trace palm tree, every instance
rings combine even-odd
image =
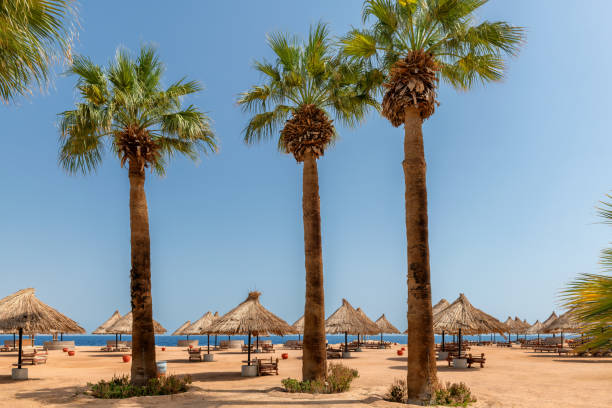
[[[382,114],[396,127],[404,124],[404,162],[407,248],[408,264],[408,368],[408,392],[410,403],[429,403],[437,381],[433,342],[428,234],[426,171],[422,132],[422,122],[433,114],[438,103],[436,99],[438,83],[440,77],[453,87],[466,90],[479,82],[485,83],[502,79],[504,68],[504,55],[516,55],[522,40],[523,29],[501,22],[475,22],[475,12],[488,0],[365,0],[362,21],[374,20],[370,27],[363,29],[353,29],[341,40],[345,55],[372,63],[386,78],[383,88]]]
[[[29,93],[33,83],[42,86],[48,81],[50,65],[57,60],[69,59],[71,46],[73,22],[76,14],[73,0],[12,0],[0,2],[0,102],[9,102],[17,96]]]
[[[575,318],[582,323],[583,333],[588,335],[589,341],[579,347],[583,350],[595,349],[605,346],[609,347],[612,342],[612,274],[612,248],[606,248],[601,252],[600,261],[606,274],[582,274],[568,285],[567,289],[561,293],[565,307],[571,310]],[[612,224],[612,202],[603,202],[604,207],[599,209],[599,214],[606,224]]]
[[[343,124],[351,126],[361,121],[370,107],[377,107],[376,101],[369,95],[371,79],[363,76],[363,65],[356,63],[348,63],[338,56],[331,43],[328,29],[325,24],[319,23],[311,28],[307,40],[303,43],[295,37],[279,33],[268,36],[268,43],[275,55],[275,62],[256,62],[255,67],[265,78],[264,84],[255,86],[240,95],[238,102],[244,111],[254,113],[244,131],[244,141],[249,144],[274,137],[280,129],[278,147],[281,152],[292,154],[298,163],[303,162],[303,209],[306,285],[302,372],[304,381],[325,378],[326,370],[325,323],[320,208],[317,161],[336,137],[336,130],[330,119],[332,115]]]
[[[120,50],[106,69],[96,65],[88,57],[76,56],[69,72],[79,78],[76,87],[82,99],[73,110],[66,111],[60,114],[60,144],[59,163],[70,173],[87,173],[93,171],[101,164],[103,151],[108,147],[118,158],[122,167],[127,164],[130,187],[131,267],[131,304],[133,316],[131,381],[135,384],[143,384],[157,375],[152,310],[149,224],[145,188],[145,169],[149,168],[158,175],[163,175],[167,159],[178,153],[195,160],[199,152],[216,151],[216,139],[209,125],[209,119],[193,105],[182,107],[181,97],[201,91],[201,86],[196,82],[182,79],[163,89],[160,81],[165,70],[154,49],[143,46],[135,59],[126,51]]]

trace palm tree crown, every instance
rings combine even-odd
[[[12,0],[10,1],[0,1],[0,101],[8,102],[17,96],[29,93],[32,82],[41,85],[48,81],[50,64],[58,59],[70,58],[70,51],[74,18],[76,14],[72,0]]]
[[[245,130],[245,142],[252,143],[274,136],[279,129],[284,128],[278,143],[280,151],[294,154],[299,162],[304,151],[312,147],[316,157],[322,155],[326,145],[335,138],[336,132],[329,119],[333,116],[344,124],[351,126],[362,120],[365,116],[369,107],[376,107],[377,103],[369,94],[374,82],[366,73],[362,63],[347,61],[335,53],[326,24],[319,23],[311,28],[307,40],[302,44],[298,38],[278,33],[268,36],[268,43],[276,57],[275,62],[255,62],[255,68],[265,77],[265,82],[261,85],[254,86],[248,91],[241,94],[238,101],[245,111],[254,113]],[[310,129],[309,124],[315,124],[316,129]]]
[[[132,164],[138,164],[142,168],[149,167],[158,174],[164,174],[165,158],[179,153],[196,160],[199,152],[217,151],[217,144],[208,117],[192,105],[182,107],[181,100],[183,96],[195,93],[203,88],[196,82],[182,79],[163,89],[160,82],[165,69],[152,47],[143,47],[135,60],[124,50],[118,50],[115,58],[105,70],[86,57],[76,56],[69,72],[78,76],[77,88],[82,99],[75,109],[63,112],[60,116],[60,163],[69,173],[94,171],[100,163],[106,144],[119,157],[122,166],[128,161]]]
[[[399,89],[393,89],[393,83],[402,80],[408,85],[412,83],[405,92],[410,95],[414,105],[424,102],[428,106],[419,108],[424,119],[430,116],[436,103],[434,94],[424,95],[420,88],[427,94],[436,86],[429,77],[433,73],[458,89],[468,89],[478,82],[498,81],[503,78],[505,65],[504,56],[517,54],[523,39],[523,29],[503,22],[492,22],[486,21],[476,24],[474,13],[489,0],[365,0],[362,16],[364,23],[373,17],[374,25],[365,29],[352,29],[342,40],[344,54],[371,61],[388,77],[387,89],[399,93]],[[394,117],[392,113],[385,114],[385,103],[383,100],[383,112],[396,127],[403,123],[403,105],[395,112],[401,117]]]

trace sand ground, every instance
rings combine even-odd
[[[287,351],[279,349],[275,354],[280,358],[280,352],[289,352],[289,359],[280,361],[280,376],[267,376],[247,379],[240,376],[240,366],[246,355],[239,352],[215,352],[216,362],[187,362],[185,349],[170,346],[163,352],[158,348],[157,359],[168,361],[168,373],[190,374],[195,382],[188,393],[172,396],[134,398],[127,400],[98,400],[81,393],[86,383],[110,378],[115,374],[129,373],[130,365],[122,362],[120,353],[100,352],[98,347],[77,347],[76,356],[70,357],[60,351],[51,351],[46,365],[28,366],[30,379],[21,383],[10,379],[10,367],[16,360],[16,353],[0,353],[0,407],[145,407],[149,406],[208,407],[307,407],[317,406],[332,407],[392,407],[401,405],[383,401],[382,397],[392,380],[406,376],[406,358],[396,356],[396,347],[386,350],[369,350],[354,354],[354,358],[344,360],[343,363],[358,370],[360,375],[349,392],[336,395],[318,395],[288,394],[281,391],[280,380],[287,377],[300,378],[301,368],[301,351]],[[440,381],[464,382],[470,387],[478,400],[474,407],[612,407],[612,358],[578,358],[536,353],[516,348],[474,347],[472,353],[486,353],[487,361],[485,367],[460,370],[447,367],[445,363],[437,362]]]

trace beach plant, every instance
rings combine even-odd
[[[445,386],[440,386],[435,392],[435,398],[433,402],[434,405],[445,406],[451,406],[456,407],[460,406],[465,407],[472,403],[476,402],[477,400],[471,393],[470,389],[463,382],[457,383],[453,383],[447,382]]]
[[[405,403],[407,399],[407,385],[405,379],[395,379],[394,383],[390,386],[387,392],[383,398],[387,401],[399,403]]]
[[[192,382],[192,379],[189,375],[180,377],[175,375],[164,376],[149,379],[145,385],[138,385],[132,384],[128,375],[122,376],[115,376],[109,381],[102,380],[97,383],[87,383],[88,394],[101,399],[119,399],[143,396],[151,396],[168,395],[186,392]]]
[[[352,29],[341,40],[343,52],[349,57],[359,59],[372,66],[383,75],[371,75],[384,78],[379,87],[382,98],[382,114],[395,128],[404,125],[404,150],[405,208],[408,267],[408,367],[407,379],[408,399],[411,403],[426,403],[433,399],[436,380],[429,258],[426,171],[422,129],[423,122],[433,115],[438,104],[437,93],[440,79],[454,88],[467,90],[478,84],[501,80],[504,75],[505,57],[516,55],[523,40],[523,29],[501,21],[477,22],[475,13],[489,0],[365,0],[362,16],[365,27]]]
[[[54,63],[60,63],[70,59],[70,53],[76,20],[76,8],[73,0],[11,0],[9,1],[0,1],[0,102],[8,102],[19,96],[28,94],[32,92],[32,86],[45,86],[49,79],[51,67]]]
[[[586,335],[589,340],[579,346],[576,350],[586,351],[612,347],[612,248],[606,248],[601,251],[600,261],[604,274],[580,274],[561,294],[563,304],[582,325],[582,333]],[[605,224],[612,224],[612,202],[602,202],[602,206],[597,211]],[[612,195],[607,197],[612,200]]]
[[[144,45],[135,57],[122,48],[118,50],[114,59],[104,69],[85,56],[75,56],[68,73],[78,77],[76,88],[81,99],[75,109],[62,112],[59,119],[60,137],[59,163],[69,173],[88,173],[94,171],[101,165],[104,152],[107,148],[117,158],[121,167],[127,167],[130,188],[129,199],[131,238],[131,265],[130,276],[131,310],[133,314],[131,380],[133,384],[144,385],[157,375],[152,307],[149,222],[145,186],[146,168],[159,175],[164,175],[167,160],[180,153],[196,161],[200,152],[213,152],[217,150],[217,141],[210,126],[209,118],[193,105],[183,106],[182,97],[199,92],[203,88],[196,82],[182,79],[164,88],[161,83],[164,67],[154,49]]]
[[[286,391],[292,393],[330,394],[348,391],[353,380],[359,376],[358,371],[345,366],[341,364],[332,364],[329,365],[327,375],[325,379],[319,379],[300,381],[296,379],[288,378],[282,380],[281,382]]]
[[[326,371],[325,321],[320,204],[317,161],[337,138],[337,130],[333,123],[333,119],[347,126],[354,126],[364,119],[369,108],[378,106],[370,92],[374,81],[365,75],[364,65],[357,61],[350,62],[338,55],[337,48],[333,46],[327,25],[319,23],[311,27],[307,38],[304,42],[294,36],[282,33],[275,33],[268,36],[268,44],[274,54],[274,61],[256,61],[254,67],[264,78],[263,82],[240,94],[238,103],[244,111],[253,114],[244,130],[244,142],[251,144],[278,136],[277,146],[280,151],[292,155],[298,163],[303,163],[303,213],[306,283],[302,370],[303,380],[323,379]]]

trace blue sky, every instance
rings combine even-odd
[[[511,60],[505,82],[464,93],[442,86],[439,97],[442,105],[424,127],[428,174],[432,286],[434,302],[444,297],[452,301],[463,291],[474,304],[501,319],[516,315],[531,321],[546,318],[556,304],[558,290],[580,272],[598,272],[598,253],[610,240],[610,228],[597,223],[595,207],[612,186],[610,115],[612,52],[608,44],[612,29],[607,18],[612,8],[607,0],[591,1],[586,5],[548,0],[491,1],[480,13],[481,19],[502,19],[527,28],[527,43],[519,57]],[[105,64],[121,44],[135,51],[143,43],[154,43],[167,66],[166,84],[186,75],[202,82],[207,89],[190,101],[209,113],[222,145],[219,154],[203,158],[197,166],[184,158],[173,161],[163,179],[150,175],[147,182],[151,229],[154,317],[171,331],[187,319],[195,320],[208,310],[226,313],[255,289],[263,291],[262,304],[291,323],[303,314],[305,284],[301,203],[301,167],[289,156],[277,153],[274,143],[246,147],[241,132],[247,118],[235,104],[237,94],[261,80],[251,67],[254,59],[271,56],[264,39],[267,33],[280,30],[303,35],[311,24],[321,20],[330,23],[333,33],[342,34],[352,25],[360,25],[361,2],[355,0],[267,1],[129,1],[81,2],[82,27],[75,50]],[[68,176],[58,167],[56,114],[75,105],[74,78],[59,77],[49,92],[0,108],[1,133],[0,164],[0,249],[1,297],[25,287],[35,287],[40,298],[92,330],[115,310],[129,311],[129,233],[127,173],[110,154],[96,175]],[[406,274],[403,173],[401,168],[403,132],[373,113],[364,125],[354,130],[340,129],[341,139],[319,162],[326,303],[327,315],[338,307],[343,296],[374,319],[383,313],[400,328],[405,328]]]

